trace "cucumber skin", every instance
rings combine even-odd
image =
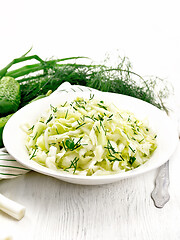
[[[2,138],[2,135],[4,127],[7,122],[13,114],[11,114],[5,117],[0,118],[0,148],[4,146]]]
[[[10,77],[3,77],[0,81],[0,116],[6,116],[6,115],[14,112],[17,111],[17,110],[19,106],[21,97],[20,90],[20,85],[14,78]]]

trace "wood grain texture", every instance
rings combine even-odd
[[[2,180],[0,184],[0,192],[6,196],[26,206],[26,215],[21,221],[17,221],[0,212],[0,230],[12,235],[14,240],[50,240],[97,240],[110,240],[108,239],[119,240],[176,240],[180,240],[180,190],[179,192],[180,177],[177,168],[177,162],[180,157],[180,145],[170,162],[170,200],[163,209],[156,209],[150,196],[154,183],[157,170],[148,173],[134,178],[121,181],[112,184],[96,186],[80,186],[67,183],[33,172],[28,173],[21,177],[11,180]]]

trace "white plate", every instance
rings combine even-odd
[[[61,94],[38,100],[24,107],[15,113],[10,119],[6,125],[3,132],[3,138],[4,144],[8,152],[20,163],[28,168],[43,174],[51,176],[71,183],[92,185],[105,184],[114,182],[123,179],[135,176],[139,174],[145,173],[158,167],[167,161],[175,150],[178,142],[178,134],[174,122],[162,111],[150,104],[135,98],[123,95],[112,93],[108,93],[94,92],[95,98],[106,101],[108,99],[112,102],[119,108],[133,112],[137,118],[141,119],[148,118],[149,124],[150,126],[157,134],[158,147],[150,159],[143,165],[133,170],[126,172],[113,175],[99,176],[85,176],[71,175],[67,173],[61,173],[51,169],[42,166],[32,160],[29,160],[29,156],[24,143],[25,133],[21,130],[20,126],[27,122],[32,123],[45,111],[49,108],[51,103],[54,107],[55,106],[66,101],[71,101],[77,96],[89,98],[90,92],[81,92],[67,93],[63,92]]]

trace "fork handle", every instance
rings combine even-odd
[[[159,170],[158,174],[155,181],[155,187],[151,195],[152,198],[156,207],[158,208],[162,208],[168,202],[170,198],[170,196],[168,192],[169,182],[169,161],[168,161],[160,167]]]

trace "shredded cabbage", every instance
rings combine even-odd
[[[36,123],[32,126],[26,123],[25,131],[27,135],[25,144],[28,150],[31,159],[48,168],[60,171],[64,171],[73,174],[88,176],[111,174],[128,171],[138,167],[147,161],[155,150],[157,146],[156,138],[157,136],[149,127],[147,123],[136,118],[133,113],[126,111],[121,111],[113,104],[106,104],[102,101],[95,99],[91,96],[89,99],[77,98],[71,102],[65,102],[61,105],[55,107],[51,105],[47,112],[43,113]]]

